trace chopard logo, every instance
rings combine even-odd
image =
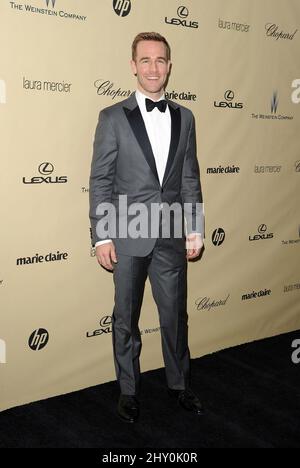
[[[115,83],[108,80],[99,79],[94,82],[94,85],[97,90],[97,94],[100,96],[107,96],[111,98],[113,100],[119,97],[128,97],[134,93],[135,92],[128,89],[129,90],[124,90],[119,87],[117,89],[114,84]]]
[[[196,299],[195,303],[197,311],[198,310],[206,310],[210,311],[213,307],[214,308],[226,305],[227,302],[230,295],[229,293],[225,299],[215,300],[211,300],[211,298],[207,297],[201,297],[197,299]]]
[[[283,31],[279,29],[277,25],[273,23],[267,23],[265,26],[266,31],[266,35],[269,37],[272,37],[276,39],[276,40],[281,39],[293,40],[295,35],[298,30],[297,29],[292,33],[288,33]]]

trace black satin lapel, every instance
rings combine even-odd
[[[125,107],[124,110],[130,125],[138,142],[147,161],[152,171],[159,182],[159,178],[158,175],[154,156],[149,138],[146,129],[139,107],[138,106],[131,110]]]
[[[165,171],[162,185],[164,184],[167,178],[173,162],[176,154],[179,142],[181,129],[181,115],[179,107],[175,109],[171,106],[169,106],[170,113],[171,117],[171,136],[169,152]]]

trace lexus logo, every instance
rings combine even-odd
[[[37,351],[43,348],[47,345],[49,339],[49,335],[48,331],[42,328],[35,330],[30,336],[28,342],[29,347],[33,350]]]
[[[227,90],[224,94],[225,99],[228,101],[232,101],[234,97],[234,92],[231,90]]]
[[[55,6],[56,0],[46,0],[47,7],[48,7],[50,2],[52,3],[52,7],[54,8]]]
[[[109,327],[111,325],[112,321],[112,320],[111,316],[105,316],[103,317],[102,317],[99,323],[101,327],[106,328],[104,327]]]
[[[177,11],[177,15],[181,18],[187,18],[189,14],[189,10],[184,6],[180,6]]]
[[[45,162],[41,164],[40,164],[38,168],[39,173],[43,175],[48,175],[52,174],[54,170],[54,166],[49,162]]]
[[[261,234],[265,233],[267,231],[267,227],[266,224],[261,224],[258,228],[258,232]]]
[[[126,16],[130,13],[131,9],[131,0],[113,0],[113,6],[114,10],[117,15],[122,17]]]

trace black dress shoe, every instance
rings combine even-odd
[[[204,411],[203,406],[199,399],[199,398],[190,388],[183,390],[176,390],[168,388],[168,393],[171,397],[176,398],[181,407],[188,411],[191,411],[199,415],[203,415]]]
[[[137,399],[134,395],[127,395],[121,394],[119,399],[118,406],[118,414],[120,418],[124,421],[129,423],[133,423],[136,422],[139,416],[139,403]]]

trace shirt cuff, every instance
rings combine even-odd
[[[96,242],[95,247],[96,248],[98,246],[108,243],[112,242],[112,240],[110,239],[104,239],[106,240]]]

